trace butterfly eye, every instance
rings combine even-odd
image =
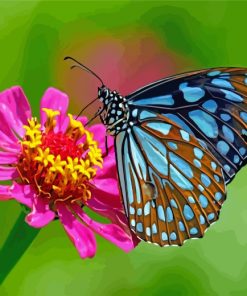
[[[106,88],[104,90],[103,88],[102,94],[103,98],[107,98],[109,94],[109,90]]]

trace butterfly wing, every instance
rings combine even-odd
[[[190,238],[197,238],[202,237],[205,231],[212,223],[218,219],[221,206],[226,197],[223,173],[219,163],[210,152],[192,135],[188,133],[178,125],[163,115],[144,110],[138,110],[137,118],[139,123],[126,131],[120,132],[115,139],[115,145],[120,185],[126,213],[128,217],[131,229],[143,240],[162,245],[182,245],[184,241]]]
[[[162,115],[176,123],[182,128],[190,134],[201,140],[207,149],[213,153],[222,166],[226,183],[232,180],[237,171],[242,167],[246,160],[247,154],[247,148],[246,144],[247,134],[247,69],[241,68],[219,68],[215,69],[205,70],[182,74],[164,79],[144,87],[126,97],[128,101],[131,116],[130,120],[136,122],[135,114],[141,110],[148,110]]]

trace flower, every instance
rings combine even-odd
[[[113,139],[108,137],[109,152],[105,157],[105,127],[101,124],[94,125],[87,129],[83,126],[87,120],[85,117],[74,118],[71,114],[66,114],[69,102],[67,95],[56,89],[50,88],[46,91],[41,101],[41,121],[31,115],[31,109],[22,89],[17,86],[0,93],[0,180],[12,180],[12,185],[0,185],[0,200],[14,199],[31,209],[26,217],[26,222],[31,226],[38,228],[43,227],[56,218],[60,220],[65,230],[77,249],[82,258],[93,257],[96,251],[96,241],[93,231],[99,234],[127,252],[134,248],[139,241],[129,228],[119,195],[115,161]],[[87,207],[111,221],[108,225],[95,221],[83,210]]]

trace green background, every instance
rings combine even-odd
[[[58,87],[68,93],[71,98],[70,112],[75,113],[96,94],[97,81],[83,72],[69,70],[69,63],[63,61],[63,56],[70,55],[76,57],[99,72],[102,77],[106,78],[110,86],[127,92],[163,75],[195,69],[217,66],[247,66],[246,16],[247,10],[247,2],[201,1],[194,2],[114,1],[85,2],[37,1],[28,2],[0,1],[0,90],[17,84],[22,86],[31,102],[34,114],[38,115],[39,101],[45,89],[50,86]],[[228,187],[228,198],[222,210],[220,220],[208,231],[203,239],[188,242],[181,248],[176,247],[162,248],[142,243],[132,253],[126,254],[113,245],[97,236],[98,250],[95,258],[91,260],[81,260],[67,237],[58,221],[54,222],[42,229],[0,287],[0,295],[182,295],[247,295],[247,185],[246,180],[247,170],[245,167]],[[13,201],[0,203],[0,248],[4,243],[21,211],[19,205]],[[20,232],[12,244],[14,250],[8,249],[4,261],[11,260],[25,234]],[[92,115],[94,108],[90,108],[87,115]],[[4,265],[2,260],[0,268]]]

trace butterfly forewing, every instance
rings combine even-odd
[[[186,131],[205,143],[205,147],[211,151],[220,163],[223,169],[226,182],[230,181],[241,167],[247,156],[246,142],[247,128],[247,69],[231,68],[220,68],[182,74],[156,82],[139,90],[127,97],[131,115],[137,111],[146,110],[154,112],[156,115],[161,114],[176,123]],[[138,120],[130,118],[138,124]]]
[[[141,123],[130,130],[119,133],[116,138],[116,148],[120,183],[126,212],[128,216],[131,228],[141,239],[162,245],[182,245],[187,238],[201,237],[210,224],[218,219],[220,209],[225,197],[225,190],[224,179],[220,165],[214,157],[195,137],[184,130],[174,122],[161,115],[145,111],[138,114]]]

